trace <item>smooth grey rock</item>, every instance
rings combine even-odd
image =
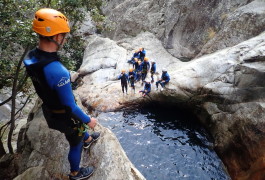
[[[18,176],[15,178],[13,179],[16,180],[20,180],[33,179],[50,180],[50,178],[49,174],[45,168],[46,167],[39,166],[35,166],[37,167],[32,167],[28,169],[22,174]]]
[[[196,1],[190,0],[186,1],[178,0],[137,0],[133,1],[127,0],[123,1],[119,0],[105,1],[102,11],[107,16],[105,25],[109,31],[104,32],[110,39],[118,40],[129,37],[134,37],[143,32],[150,32],[156,36],[162,43],[165,49],[174,56],[179,58],[182,57],[193,58],[204,54],[208,54],[227,47],[232,46],[257,35],[263,31],[265,23],[264,20],[265,13],[264,9],[265,5],[263,0],[236,0],[232,1],[222,0],[207,1],[201,0]]]
[[[85,15],[84,20],[82,23],[79,23],[77,24],[79,27],[75,33],[75,35],[78,35],[83,37],[84,38],[88,36],[96,33],[96,27],[94,22],[93,21],[91,15],[90,17],[90,12],[84,12],[84,10],[79,10],[82,11],[83,11]]]

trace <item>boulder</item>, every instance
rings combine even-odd
[[[23,173],[15,178],[13,179],[16,180],[21,180],[30,179],[34,179],[49,180],[50,178],[48,171],[44,168],[46,167],[39,166],[35,166],[37,167],[32,167],[28,169]]]
[[[70,168],[68,160],[69,145],[63,134],[58,131],[49,128],[38,105],[31,114],[32,119],[29,121],[20,134],[17,165],[19,175],[15,178],[16,180],[25,179],[68,179],[67,175],[69,174]],[[112,180],[115,179],[141,180],[145,179],[130,161],[126,155],[114,134],[109,130],[98,124],[94,130],[102,133],[99,140],[91,146],[89,150],[84,150],[82,154],[82,159],[81,166],[86,166],[91,165],[95,167],[95,172],[90,178],[91,180],[96,179]]]
[[[156,61],[157,67],[157,71],[161,72],[162,68],[174,69],[178,69],[182,63],[176,58],[170,55],[163,47],[160,41],[151,33],[146,32],[140,34],[134,38],[128,38],[121,40],[117,43],[112,40],[94,35],[89,37],[87,40],[89,43],[84,54],[83,62],[79,70],[83,77],[84,84],[76,90],[86,107],[91,107],[101,111],[108,111],[121,108],[122,102],[136,100],[141,96],[137,91],[144,89],[140,82],[136,84],[137,90],[135,95],[130,87],[128,87],[128,91],[129,95],[123,95],[118,77],[122,69],[125,69],[127,72],[132,65],[127,63],[127,62],[131,57],[135,49],[140,46],[146,47],[147,55],[150,60]],[[161,78],[159,73],[155,75],[155,79]]]

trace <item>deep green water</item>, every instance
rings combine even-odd
[[[100,123],[104,126],[112,130],[116,135],[130,160],[145,177],[149,180],[174,180],[178,179],[193,180],[228,180],[230,178],[225,171],[221,161],[212,148],[213,145],[210,137],[191,113],[174,109],[156,108],[152,108],[138,109],[134,111],[112,112],[100,114],[98,118]]]

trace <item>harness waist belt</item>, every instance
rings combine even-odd
[[[64,109],[61,109],[57,110],[51,110],[52,113],[57,113],[61,114],[66,113],[66,110]]]

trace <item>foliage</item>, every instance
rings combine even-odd
[[[16,112],[15,101],[17,94],[20,92],[28,93],[30,83],[25,75],[25,69],[21,67],[22,61],[28,50],[36,46],[38,41],[37,36],[38,35],[31,30],[31,25],[34,13],[40,8],[49,7],[59,10],[67,16],[71,23],[71,37],[65,45],[61,57],[66,66],[70,70],[77,70],[81,64],[84,48],[84,41],[80,36],[75,35],[74,31],[79,28],[76,25],[84,19],[86,11],[91,11],[94,19],[98,22],[102,22],[105,18],[100,13],[100,7],[102,4],[102,0],[24,0],[2,0],[0,3],[0,49],[0,90],[5,86],[12,87],[12,96],[3,102],[0,103],[0,106],[12,99],[12,108],[10,121],[4,126],[0,127],[0,156],[4,154],[3,144],[1,140],[2,128],[10,125],[10,130],[8,136],[8,146],[10,153],[14,153],[11,144],[11,139],[14,128],[15,115],[19,112]]]
[[[91,11],[92,17],[96,22],[101,22],[105,19],[100,13],[99,9],[102,4],[102,0],[49,0],[5,0],[0,2],[0,9],[1,7],[0,16],[0,69],[1,67],[0,76],[0,89],[4,86],[10,86],[12,82],[13,73],[19,59],[26,45],[30,44],[31,48],[35,46],[37,41],[37,35],[31,31],[31,24],[34,12],[40,8],[47,7],[57,9],[65,14],[69,19],[71,23],[71,35],[77,29],[76,24],[84,19],[84,11]],[[62,58],[66,66],[71,70],[77,70],[82,59],[84,48],[83,43],[85,42],[79,37],[74,37],[68,41],[68,45],[66,44],[63,51],[68,52],[66,57],[64,54]],[[103,28],[97,23],[96,23],[98,28]]]
[[[30,34],[30,26],[31,22],[28,19],[27,14],[23,13],[24,11],[27,12],[27,8],[28,6],[27,2],[19,5],[12,1],[1,1],[0,4],[1,11],[0,12],[0,20],[1,18],[0,25],[0,69],[1,67],[0,76],[0,89],[4,86],[9,86],[11,85],[17,63],[18,60],[21,54],[19,52],[23,51],[23,47],[30,43],[32,44],[33,42],[32,34]]]
[[[76,37],[69,38],[63,48],[64,49],[60,54],[61,58],[62,56],[62,61],[65,66],[68,67],[69,70],[75,70],[75,71],[79,68],[82,63],[83,53],[85,45],[84,44],[84,40],[79,36],[74,36]]]
[[[104,28],[103,27],[103,23],[105,20],[105,16],[103,16],[100,12],[98,8],[95,8],[90,11],[91,12],[91,16],[92,18],[96,24],[97,32],[100,33],[102,32]]]

